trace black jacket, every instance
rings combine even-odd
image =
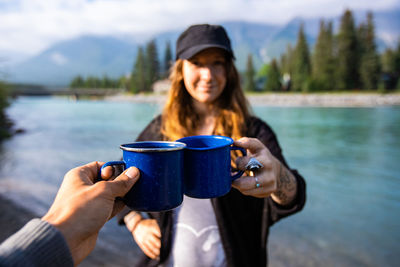
[[[266,246],[269,232],[269,227],[279,220],[301,210],[305,204],[306,196],[306,187],[305,182],[301,175],[295,170],[290,169],[297,179],[297,193],[296,198],[290,206],[281,206],[274,202],[270,197],[263,199],[243,195],[237,190],[233,188],[229,193],[221,197],[212,199],[211,200],[215,213],[223,246],[225,251],[226,259],[228,266],[246,267],[267,266],[267,250]],[[172,215],[172,211],[148,213],[152,218],[156,219],[160,227],[162,236],[161,241],[160,261],[152,260],[143,254],[143,258],[137,266],[156,266],[166,260],[171,250],[172,243],[171,239],[173,223]],[[289,168],[283,156],[275,134],[267,124],[258,118],[252,116],[247,125],[248,130],[246,136],[258,138],[271,152],[280,161]],[[144,129],[137,139],[138,141],[153,140],[164,140],[160,132],[161,122],[161,116],[158,116]],[[130,211],[126,209],[119,214],[119,222],[123,224],[123,217]]]

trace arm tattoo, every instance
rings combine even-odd
[[[287,169],[283,167],[282,163],[280,166],[279,175],[277,181],[277,190],[274,194],[280,201],[281,204],[287,204],[293,199],[287,195],[293,195],[293,191],[297,190],[296,189],[296,184],[290,176]]]

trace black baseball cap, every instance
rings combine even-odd
[[[192,25],[181,34],[178,39],[176,45],[176,59],[188,59],[192,57],[199,52],[205,49],[213,47],[224,49],[233,58],[235,58],[231,47],[231,43],[229,38],[225,30],[222,26],[218,25],[201,24],[199,25]]]

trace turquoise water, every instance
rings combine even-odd
[[[299,170],[306,180],[308,197],[305,209],[300,213],[283,220],[272,228],[269,242],[270,266],[396,266],[400,259],[400,192],[400,107],[352,108],[296,108],[254,107],[254,113],[269,123],[276,132],[284,153],[291,167]],[[15,121],[17,127],[25,129],[26,133],[17,135],[0,146],[0,192],[41,214],[49,207],[65,172],[74,166],[95,160],[105,161],[118,159],[121,155],[119,144],[132,141],[145,126],[162,109],[157,105],[132,103],[120,103],[100,101],[71,101],[66,98],[34,98],[24,97],[14,101],[8,111],[9,116]],[[100,236],[100,245],[105,243],[116,248],[122,243],[126,245],[133,243],[123,229],[110,222]]]

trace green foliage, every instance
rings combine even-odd
[[[280,56],[280,70],[283,77],[282,82],[283,82],[282,91],[323,91],[360,89],[371,90],[379,89],[379,91],[392,90],[398,87],[400,75],[400,39],[395,49],[387,49],[381,56],[378,54],[375,42],[375,29],[372,13],[368,13],[366,22],[355,28],[353,16],[350,10],[346,10],[342,16],[338,33],[334,36],[332,22],[325,23],[322,19],[318,38],[312,53],[310,63],[308,48],[303,29],[303,25],[300,26],[297,42],[294,50],[289,44],[285,53]]]
[[[316,79],[312,77],[308,77],[310,78],[306,80],[302,88],[303,92],[312,92],[323,91],[325,87],[326,89],[326,84],[320,79]]]
[[[70,88],[75,88],[73,89],[82,88],[87,88],[106,89],[119,88],[124,87],[119,81],[119,79],[115,80],[110,78],[105,75],[101,78],[100,78],[93,76],[88,76],[86,79],[79,75],[73,79],[70,84]]]
[[[395,72],[396,68],[396,52],[393,50],[389,48],[385,50],[381,57],[381,59],[382,71],[387,73],[394,72]]]
[[[338,50],[337,59],[337,89],[345,90],[358,88],[359,84],[359,49],[353,16],[350,10],[346,10],[344,14],[341,19],[341,23],[339,31],[337,38],[337,52]]]
[[[305,36],[304,32],[303,25],[301,25],[299,30],[298,37],[295,49],[294,48],[293,60],[292,65],[293,63],[292,76],[292,85],[294,91],[304,91],[304,85],[308,79],[310,75],[311,70],[311,66],[308,45]]]
[[[266,91],[281,91],[281,85],[282,87],[281,80],[281,74],[277,63],[275,59],[273,59],[268,70],[266,84],[265,82],[264,89]]]
[[[143,49],[142,47],[139,47],[136,60],[133,71],[131,75],[130,82],[130,91],[133,93],[137,93],[146,91],[147,82],[146,81],[146,74],[145,59]]]
[[[251,54],[249,54],[247,60],[247,66],[245,74],[245,81],[244,90],[247,91],[254,91],[256,90],[255,79],[255,71]]]
[[[163,76],[164,78],[168,77],[170,67],[171,67],[173,63],[172,58],[172,52],[170,42],[167,42],[164,54],[164,63]]]
[[[81,78],[83,77],[79,75],[73,79],[70,84],[70,88],[83,88],[85,86],[85,82],[83,78]]]
[[[400,80],[400,39],[396,49],[386,49],[384,53],[382,54],[381,58],[382,70],[380,83],[382,88],[386,90],[392,90],[398,88]]]
[[[294,51],[290,44],[288,45],[287,46],[286,51],[283,55],[282,53],[280,60],[281,72],[284,73],[291,75],[293,71],[293,61]]]
[[[332,23],[331,22],[326,25],[322,19],[320,25],[320,29],[317,41],[315,45],[313,54],[312,55],[312,78],[309,84],[310,88],[308,89],[311,91],[329,91],[335,89],[335,77],[334,73],[335,69],[335,61],[333,45]]]
[[[146,92],[150,92],[152,89],[152,85],[156,80],[160,78],[160,66],[158,58],[156,44],[154,40],[151,40],[146,46],[145,52],[142,47],[139,46],[137,56],[131,76],[130,83],[130,91],[134,93]]]
[[[147,44],[146,49],[145,61],[146,73],[145,72],[146,78],[146,84],[145,91],[151,91],[151,87],[154,82],[160,77],[159,72],[159,63],[156,45],[155,40],[152,40]]]
[[[263,64],[261,68],[258,71],[256,75],[256,79],[259,79],[267,76],[268,74],[269,68],[270,70],[270,65],[268,64]]]
[[[375,33],[373,21],[373,17],[372,13],[368,13],[367,18],[367,25],[361,24],[359,28],[359,40],[361,56],[360,57],[360,68],[361,88],[369,90],[373,89],[377,89],[378,82],[379,78],[380,68],[379,56],[376,50],[375,37]]]
[[[6,115],[6,109],[9,105],[8,98],[8,87],[6,83],[0,80],[0,140],[10,136],[9,127],[10,129],[10,123]]]

